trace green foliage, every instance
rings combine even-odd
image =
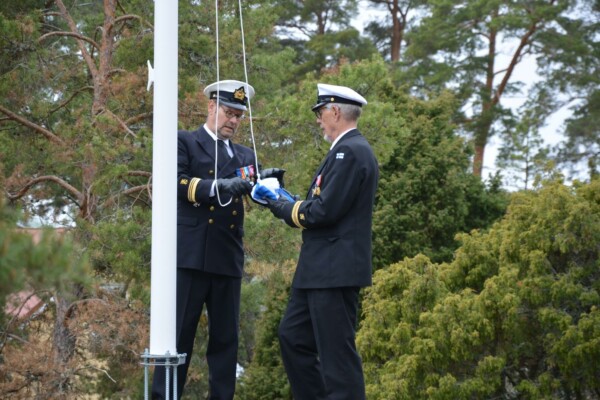
[[[7,297],[22,290],[34,291],[59,290],[64,290],[66,286],[76,283],[81,284],[89,284],[90,272],[86,257],[82,255],[69,233],[57,233],[51,229],[27,231],[17,227],[16,222],[18,215],[9,207],[4,204],[4,199],[0,197],[0,263],[0,320],[5,320],[5,306]],[[34,243],[33,233],[40,233],[39,243]],[[20,308],[22,304],[14,304]]]
[[[240,343],[238,355],[238,363],[245,368],[252,360],[254,356],[255,346],[255,332],[257,328],[257,323],[262,313],[262,308],[265,301],[266,293],[267,289],[263,281],[259,277],[254,277],[248,280],[244,280],[242,284],[240,312]]]
[[[398,119],[403,129],[389,132],[394,142],[389,160],[382,165],[373,230],[374,261],[378,268],[422,252],[436,262],[450,260],[457,245],[454,239],[456,233],[486,227],[503,213],[505,205],[504,194],[492,185],[488,188],[469,172],[470,150],[464,141],[454,133],[451,117],[455,109],[455,100],[448,93],[430,101],[419,101],[398,94],[402,99],[396,102],[396,114],[403,117]]]
[[[48,326],[40,328],[37,316],[33,312],[44,308],[27,310],[29,299],[41,301],[51,315],[56,315],[55,310],[62,299],[75,300],[73,288],[82,291],[88,290],[92,282],[92,274],[86,257],[82,252],[80,247],[73,239],[72,233],[67,231],[56,231],[52,229],[28,230],[18,228],[16,224],[17,215],[4,202],[4,198],[0,198],[0,369],[0,394],[15,393],[20,396],[27,396],[31,374],[36,376],[36,384],[44,387],[45,391],[51,396],[55,393],[56,385],[52,383],[52,378],[48,379],[58,368],[48,367],[54,364],[57,348],[40,339],[49,335],[57,338],[57,330],[66,324],[65,318],[57,318],[59,328],[53,331]],[[56,346],[63,344],[56,340]],[[67,375],[63,375],[65,380],[69,379]],[[18,315],[23,310],[28,311]],[[51,328],[51,322],[47,322]]]
[[[410,399],[533,398],[597,398],[600,373],[597,361],[600,339],[600,314],[597,306],[600,300],[600,249],[600,182],[596,180],[587,185],[579,184],[571,188],[557,181],[547,182],[536,191],[515,194],[505,218],[494,225],[488,233],[477,232],[461,235],[462,246],[458,250],[455,260],[448,264],[435,264],[421,255],[376,271],[373,287],[367,291],[363,304],[364,316],[357,339],[367,377],[367,397],[371,399]]]
[[[270,211],[264,207],[252,203],[252,208],[246,215],[244,225],[245,234],[244,243],[248,262],[258,262],[274,264],[279,264],[291,259],[297,259],[299,253],[301,242],[300,231],[291,229],[282,221],[273,217]]]
[[[311,0],[300,2],[292,0],[281,0],[273,3],[277,6],[275,10],[279,15],[279,19],[276,24],[283,28],[299,30],[304,34],[310,36],[327,32],[333,31],[339,26],[348,26],[351,18],[357,10],[357,0],[327,1]]]
[[[573,117],[566,120],[566,130],[567,140],[559,146],[559,160],[572,167],[575,173],[577,171],[577,165],[583,161],[587,161],[587,171],[590,179],[597,177],[600,172],[599,160],[600,150],[600,132],[597,130],[600,125],[600,89],[586,95],[586,98],[584,103],[575,107],[573,111]]]
[[[292,264],[288,262],[275,267],[274,271],[269,274],[265,283],[266,291],[262,314],[257,324],[256,337],[256,350],[252,362],[246,369],[238,383],[236,391],[236,399],[253,400],[292,400],[291,392],[280,356],[280,351],[277,333],[278,327],[286,306],[291,280]]]
[[[110,282],[120,282],[124,283],[122,294],[129,293],[135,298],[140,299],[149,304],[149,295],[147,287],[150,277],[151,233],[151,210],[135,207],[130,210],[125,209],[92,225],[85,224],[82,220],[79,225],[81,236],[80,241],[88,243],[88,252],[96,274],[104,280]]]
[[[296,51],[297,57],[296,61],[297,65],[293,75],[300,77],[312,72],[318,72],[327,68],[331,68],[348,61],[352,62],[367,59],[377,52],[371,41],[361,36],[359,32],[353,28],[320,35],[316,35],[312,37],[306,42],[302,42],[290,40],[281,41],[283,44],[292,48]]]
[[[350,22],[355,13],[357,5],[357,0],[329,1],[309,1],[301,2],[285,0],[275,2],[276,6],[274,11],[279,17],[276,23],[279,28],[280,45],[293,49],[296,55],[295,66],[292,71],[293,76],[299,78],[310,72],[319,72],[326,68],[336,67],[346,61],[358,61],[366,59],[377,52],[371,40],[362,36],[355,28],[350,27]]]
[[[549,158],[550,149],[543,147],[543,139],[539,131],[548,112],[552,101],[546,99],[550,96],[545,89],[541,89],[537,95],[535,101],[527,101],[518,112],[521,116],[517,122],[513,119],[505,123],[506,131],[503,135],[505,144],[499,149],[496,165],[502,169],[507,178],[506,185],[529,190],[536,177],[542,177],[545,171],[551,169]]]
[[[573,114],[565,120],[564,131],[566,140],[558,146],[559,150],[558,160],[571,170],[572,176],[579,177],[587,173],[590,179],[597,173],[600,147],[600,133],[597,122],[600,117],[599,95],[600,59],[600,44],[596,38],[600,27],[600,9],[595,1],[566,1],[570,11],[556,18],[554,29],[549,29],[540,36],[543,56],[538,59],[541,71],[547,78],[547,87],[552,90],[557,99],[564,99],[560,106],[569,107]]]

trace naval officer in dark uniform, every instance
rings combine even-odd
[[[242,240],[244,233],[244,210],[242,196],[248,194],[252,187],[249,182],[257,174],[253,149],[231,142],[247,108],[247,101],[255,94],[252,86],[240,81],[227,80],[214,83],[205,88],[204,92],[209,98],[207,119],[205,125],[194,131],[178,131],[177,274],[177,295],[176,342],[178,354],[187,354],[185,365],[178,366],[177,395],[181,398],[191,358],[197,327],[204,305],[207,309],[209,324],[209,337],[206,355],[209,371],[210,399],[233,399],[236,379],[240,293],[244,256]],[[152,395],[153,399],[163,399],[165,394],[165,367],[157,367],[154,376]]]
[[[313,108],[325,139],[332,143],[330,151],[315,173],[305,201],[267,200],[271,212],[291,226],[302,229],[303,242],[287,308],[279,327],[279,338],[283,361],[295,400],[365,400],[365,389],[361,360],[355,346],[355,330],[357,322],[359,289],[371,284],[372,265],[371,236],[372,215],[378,179],[378,164],[370,145],[356,127],[362,108],[367,102],[362,96],[350,88],[318,83],[318,100]]]

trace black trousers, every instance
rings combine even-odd
[[[284,365],[292,390],[294,400],[365,400],[365,390],[361,359],[357,352],[355,344],[359,288],[346,287],[326,289],[292,289],[286,312],[279,326],[279,339]]]
[[[238,342],[239,312],[241,285],[241,278],[206,273],[194,270],[177,268],[177,295],[176,344],[178,354],[187,354],[186,363],[177,367],[177,392],[179,399],[182,395],[192,354],[198,324],[205,303],[207,309],[209,325],[209,337],[206,355],[209,371],[210,399],[229,400],[233,399],[235,389]],[[152,389],[152,399],[164,399],[165,393],[165,367],[155,367]],[[170,377],[171,387],[174,377]],[[172,386],[169,395],[172,399]]]

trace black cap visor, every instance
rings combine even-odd
[[[311,108],[312,111],[315,111],[324,106],[329,103],[327,102],[320,102],[318,103]]]
[[[228,107],[231,108],[243,111],[247,111],[247,107],[245,105],[237,103],[238,102],[230,102],[229,100],[222,97],[219,97],[218,101],[219,105],[223,105]],[[216,97],[214,100],[217,101]]]
[[[210,99],[217,101],[218,100],[219,104],[224,105],[228,107],[244,111],[248,110],[247,109],[246,105],[247,103],[247,97],[242,95],[237,95],[234,93],[223,91],[217,92],[215,91],[210,93]]]

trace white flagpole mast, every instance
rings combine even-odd
[[[165,365],[167,377],[165,396],[169,398],[169,377],[173,375],[174,398],[177,398],[176,389],[176,373],[171,374],[171,368],[175,372],[178,365],[185,359],[185,355],[178,355],[176,348],[176,280],[177,162],[178,44],[178,3],[170,0],[154,0],[154,70],[149,63],[149,78],[148,89],[154,81],[153,124],[152,209],[151,293],[150,324],[150,349],[143,354],[145,369],[145,398],[148,398],[148,365]]]
[[[150,352],[154,354],[176,353],[175,331],[176,319],[175,299],[176,285],[176,230],[177,212],[176,204],[177,182],[177,113],[178,91],[178,6],[169,0],[155,0],[154,64],[153,142],[152,201],[151,307]]]

